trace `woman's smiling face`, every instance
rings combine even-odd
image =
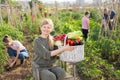
[[[52,30],[52,27],[50,25],[46,24],[47,25],[42,25],[41,27],[41,31],[43,35],[49,35]]]

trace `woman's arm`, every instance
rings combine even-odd
[[[67,46],[63,46],[63,47],[56,50],[51,51],[51,56],[54,56],[59,54],[64,51],[71,51],[75,48],[73,46],[65,45]]]
[[[10,67],[12,67],[18,59],[18,57],[20,53],[20,46],[18,46],[17,49],[17,54],[13,61],[10,65]]]
[[[88,30],[90,30],[89,22],[89,18],[86,22],[87,24]]]
[[[67,45],[62,47],[63,48],[61,48],[51,51],[48,49],[43,45],[42,46],[42,42],[38,39],[35,39],[34,42],[34,50],[37,56],[39,56],[39,58],[42,57],[40,58],[47,59],[51,57],[49,56],[54,56],[64,51],[68,51],[66,50],[70,51],[74,49],[74,47],[72,46]]]

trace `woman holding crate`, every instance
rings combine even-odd
[[[53,40],[50,34],[52,32],[53,28],[53,23],[51,19],[44,19],[42,22],[40,27],[41,33],[34,41],[34,50],[35,52],[33,56],[33,61],[37,64],[39,65],[40,80],[64,80],[65,76],[65,72],[61,67],[53,66],[53,62],[54,63],[56,59],[56,55],[57,55],[64,51],[72,51],[74,48],[71,46],[67,46],[69,45],[63,46],[64,47],[58,49],[54,49]]]

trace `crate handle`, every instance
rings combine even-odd
[[[63,46],[67,45],[66,44],[66,41],[68,37],[67,34],[64,39],[64,43]]]

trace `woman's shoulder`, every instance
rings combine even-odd
[[[35,38],[34,41],[35,42],[41,41],[41,36],[40,38],[39,36]]]
[[[15,45],[22,45],[22,43],[20,41],[16,40],[14,40],[13,43]]]
[[[38,37],[37,36],[34,40],[34,42],[38,41]]]
[[[15,43],[22,43],[20,41],[16,40],[12,41]]]

